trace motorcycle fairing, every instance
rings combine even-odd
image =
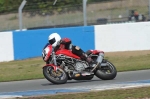
[[[52,45],[47,45],[44,49],[42,53],[42,54],[44,61],[47,61],[49,58],[52,52]]]
[[[67,56],[72,57],[78,59],[80,59],[80,57],[74,54],[73,54],[71,50],[64,49],[56,51],[56,55],[63,54]]]

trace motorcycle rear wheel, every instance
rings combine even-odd
[[[45,66],[44,68],[43,66],[43,74],[46,79],[54,84],[63,84],[67,82],[68,78],[68,77],[64,71],[60,68],[59,67],[57,71],[54,71],[53,67],[49,66]]]
[[[111,80],[115,78],[117,74],[117,72],[116,68],[111,62],[107,61],[106,60],[107,65],[108,66],[104,67],[99,66],[95,73],[95,75],[99,78],[103,80]]]

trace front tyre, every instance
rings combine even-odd
[[[43,74],[46,79],[54,84],[63,84],[67,82],[68,78],[68,77],[64,71],[60,68],[57,69],[57,71],[54,71],[54,68],[50,66],[47,66],[43,67]]]
[[[103,80],[111,80],[115,78],[117,74],[117,71],[115,67],[111,62],[107,61],[106,60],[107,66],[103,66],[101,67],[100,65],[95,73],[95,75],[99,78]]]

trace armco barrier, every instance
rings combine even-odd
[[[14,59],[17,60],[29,58],[41,56],[42,50],[44,46],[48,41],[48,37],[51,33],[56,32],[60,34],[62,38],[63,37],[67,37],[71,39],[73,44],[80,46],[84,50],[93,49],[95,48],[94,39],[94,26],[89,26],[85,27],[78,27],[62,28],[44,29],[39,30],[35,30],[19,31],[14,31],[13,34],[14,53]]]
[[[103,25],[95,26],[95,48],[98,49],[104,50],[106,52],[124,51],[128,51],[143,50],[150,50],[150,22],[140,22],[136,23],[132,23],[116,24]]]

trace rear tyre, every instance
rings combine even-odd
[[[68,77],[64,71],[60,68],[59,67],[57,71],[54,71],[53,67],[49,66],[45,66],[44,68],[43,66],[43,74],[46,79],[54,84],[63,84],[67,82],[68,78]]]
[[[95,73],[95,75],[99,78],[103,80],[111,80],[115,78],[117,74],[117,71],[115,67],[111,62],[107,61],[106,60],[107,66],[103,67],[99,66],[99,67]]]

